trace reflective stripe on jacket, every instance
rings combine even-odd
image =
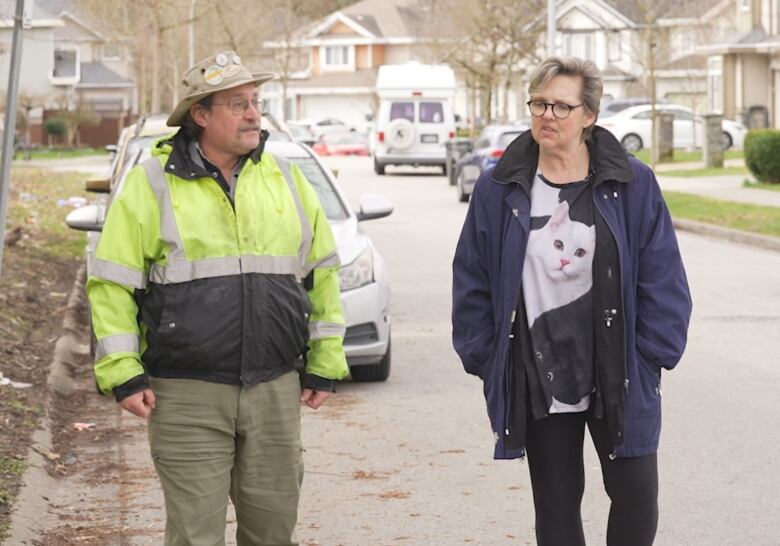
[[[338,258],[332,232],[315,192],[297,166],[268,153],[247,158],[235,183],[233,204],[210,174],[183,160],[176,150],[178,136],[155,145],[152,158],[132,170],[109,209],[87,286],[97,344],[95,372],[100,391],[107,393],[147,371],[153,376],[192,378],[249,385],[273,379],[292,369],[296,358],[306,352],[306,373],[325,379],[341,379],[349,373],[342,345],[345,328],[339,299]],[[301,280],[312,277],[311,290],[305,290]]]

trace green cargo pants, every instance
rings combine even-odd
[[[242,546],[293,546],[298,544],[295,535],[299,495],[303,474],[302,450],[300,435],[300,385],[297,373],[291,372],[277,379],[248,388],[197,380],[151,378],[151,387],[156,396],[156,406],[150,417],[148,429],[152,457],[164,491],[166,511],[165,546],[224,546],[228,495],[233,500],[237,518],[237,545]]]

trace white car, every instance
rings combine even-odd
[[[613,133],[627,151],[634,152],[650,147],[651,139],[651,118],[652,112],[651,105],[647,104],[627,108],[604,119],[600,119],[597,124]],[[690,108],[673,104],[658,104],[655,108],[659,111],[667,111],[674,114],[674,148],[701,148],[704,138],[704,130],[701,117],[696,115]],[[722,141],[724,150],[733,147],[741,148],[748,128],[738,122],[723,118],[722,125]]]
[[[326,213],[336,240],[341,266],[339,273],[342,305],[347,327],[344,342],[344,346],[352,378],[357,381],[385,381],[389,376],[391,364],[390,316],[390,281],[387,263],[360,226],[358,222],[389,216],[393,210],[392,203],[380,195],[363,195],[359,200],[360,210],[356,213],[350,208],[333,175],[307,145],[279,138],[277,133],[277,139],[266,141],[265,151],[295,162],[315,189]],[[88,231],[87,266],[89,272],[91,259],[97,244],[107,208],[110,204],[110,197],[108,202],[79,208],[69,214],[65,222],[73,229]],[[150,157],[152,143],[148,142],[145,146],[136,149],[133,156],[128,158],[119,181],[112,190],[112,195],[119,192],[130,169]]]

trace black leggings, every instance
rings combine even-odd
[[[585,424],[587,423],[600,460],[604,485],[611,502],[607,534],[607,546],[651,546],[656,533],[658,518],[658,485],[657,458],[655,454],[634,458],[608,459],[612,448],[605,420],[595,419],[590,412],[581,413],[555,414],[540,420],[528,419],[526,448],[536,515],[536,533],[538,546],[585,546],[585,541],[580,510],[584,489],[583,446]]]

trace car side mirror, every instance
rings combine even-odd
[[[374,194],[365,194],[359,198],[359,211],[357,215],[358,221],[362,221],[382,218],[388,216],[393,212],[394,208],[393,203],[383,196]]]
[[[69,228],[81,231],[102,231],[105,212],[105,207],[102,205],[89,205],[78,208],[68,214],[65,221]]]
[[[107,176],[104,175],[100,176],[96,176],[89,178],[85,179],[85,187],[86,191],[97,193],[110,193],[110,180]]]

